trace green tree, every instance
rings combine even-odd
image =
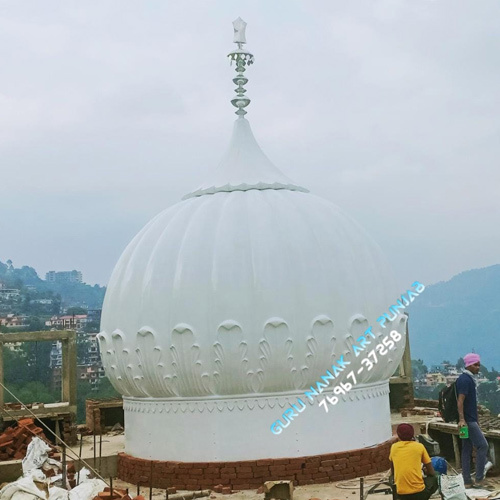
[[[79,380],[77,386],[77,419],[78,423],[85,423],[86,401],[88,399],[105,399],[119,397],[121,396],[114,388],[107,377],[105,377],[98,380],[94,389],[88,381],[84,380]]]
[[[419,360],[411,360],[411,364],[413,377],[415,379],[420,379],[424,377],[428,372],[428,368],[427,367],[421,359],[417,359]]]
[[[446,384],[442,383],[443,384],[437,384],[432,390],[430,397],[434,400],[438,400],[439,398],[439,393],[440,393],[442,389],[446,387]]]
[[[492,382],[496,382],[500,374],[493,366],[490,371],[489,370],[487,376],[485,373],[485,376],[488,380]],[[483,367],[481,367],[481,372],[483,371]]]
[[[24,403],[53,403],[60,400],[60,395],[53,391],[47,386],[39,382],[33,381],[23,385],[13,385],[10,389],[16,396],[20,400]],[[15,402],[16,400],[10,394],[6,394],[6,402]]]
[[[27,331],[40,331],[46,329],[44,322],[38,317],[34,316],[33,316],[29,318],[28,322],[28,326],[26,330]]]
[[[498,386],[496,382],[487,382],[479,384],[478,389],[478,402],[482,404],[488,408],[492,413],[496,415],[500,413],[500,392]]]
[[[67,315],[82,315],[87,314],[87,309],[86,309],[82,307],[78,307],[74,306],[76,307],[69,307],[66,312]]]

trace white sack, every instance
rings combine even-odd
[[[463,476],[460,474],[454,476],[452,475],[440,475],[439,480],[440,490],[442,494],[444,500],[467,500],[464,483]]]
[[[68,500],[69,496],[68,495],[68,491],[59,487],[51,486],[49,490],[49,495],[48,500]]]
[[[105,490],[103,489],[107,486],[105,482],[101,480],[96,478],[97,479],[88,479],[83,482],[74,488],[69,492],[69,500],[92,500],[101,492]]]
[[[23,477],[15,482],[7,485],[0,490],[0,500],[30,500],[39,499],[46,500],[45,491],[39,489],[34,483],[32,477]]]
[[[48,453],[51,449],[47,444],[38,437],[34,437],[28,446],[26,455],[22,462],[23,475],[26,475],[34,469],[40,469],[48,457]]]

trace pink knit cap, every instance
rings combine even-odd
[[[464,356],[465,367],[467,367],[478,362],[480,362],[480,357],[478,354],[474,353],[469,353]]]

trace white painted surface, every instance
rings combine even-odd
[[[251,189],[284,189],[308,192],[308,190],[296,184],[286,176],[267,158],[254,138],[249,122],[245,118],[241,117],[235,121],[232,136],[229,147],[215,171],[211,172],[207,180],[193,192],[188,194],[184,198],[209,194],[239,190],[244,191]]]
[[[384,442],[391,437],[390,413],[388,395],[388,384],[384,382],[367,388],[357,388],[350,397],[354,400],[339,403],[327,413],[316,404],[310,405],[279,435],[272,435],[269,424],[296,400],[296,396],[285,396],[218,400],[187,403],[169,401],[125,399],[126,453],[145,459],[206,462],[252,460],[262,458],[278,458],[308,456],[367,447]]]
[[[341,354],[353,364],[349,368],[359,370],[363,356],[355,357],[352,348],[359,336],[393,303],[401,292],[394,287],[391,271],[380,250],[359,225],[326,200],[302,191],[273,166],[256,144],[246,120],[238,118],[231,145],[216,174],[191,197],[165,210],[151,221],[126,248],[114,270],[105,298],[99,340],[106,373],[119,392],[130,398],[180,398],[187,407],[200,399],[281,397],[286,393],[303,391],[316,382]],[[306,411],[280,436],[271,435],[270,424],[282,414],[277,408],[248,408],[239,412],[214,412],[140,413],[127,411],[126,450],[134,456],[193,461],[224,460],[251,458],[234,449],[242,439],[252,441],[252,458],[309,455],[375,444],[388,438],[390,430],[387,396],[346,403],[326,418],[314,408]],[[359,375],[359,383],[386,383],[399,364],[404,347],[405,317],[400,315],[383,333],[395,327],[403,336],[397,347],[370,370]],[[336,440],[326,440],[321,436],[328,424]],[[206,443],[204,453],[196,443]],[[151,434],[150,442],[142,438]]]

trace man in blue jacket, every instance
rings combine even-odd
[[[456,382],[456,386],[458,398],[457,400],[459,419],[459,428],[466,425],[468,429],[469,438],[462,440],[462,472],[466,489],[473,486],[471,475],[471,460],[473,447],[476,448],[476,476],[475,486],[480,487],[484,487],[489,485],[485,482],[484,475],[488,449],[488,443],[478,424],[477,397],[477,381],[475,377],[479,372],[480,368],[480,356],[475,353],[470,353],[464,356],[465,368],[464,372],[460,375]]]

